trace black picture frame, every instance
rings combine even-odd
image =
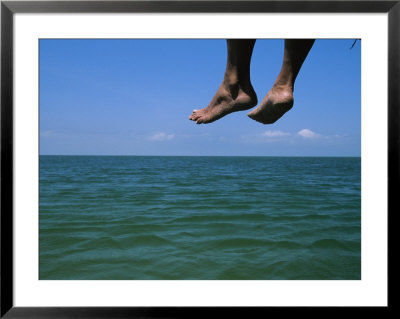
[[[29,308],[14,307],[13,300],[13,158],[13,17],[15,13],[111,13],[134,12],[186,13],[239,12],[254,13],[259,12],[282,13],[296,12],[311,13],[388,13],[388,77],[388,208],[389,226],[390,218],[397,206],[399,184],[399,158],[400,130],[399,126],[400,70],[399,56],[400,38],[400,1],[309,1],[269,1],[1,1],[1,276],[0,317],[8,318],[151,318],[204,317],[208,315],[222,316],[239,315],[246,317],[270,314],[282,315],[282,309],[277,307],[245,307],[231,308],[219,307],[215,308],[203,307],[197,308],[187,307],[156,307],[152,308],[140,307],[38,307]],[[284,310],[295,311],[297,316],[311,310],[306,307],[291,307]],[[380,307],[379,310],[387,311],[391,310],[391,296],[389,288],[388,307]],[[313,308],[313,311],[327,311],[326,307]],[[337,307],[328,309],[334,314],[342,308]],[[390,235],[393,233],[389,231],[388,246],[390,251]],[[372,309],[364,308],[356,308],[360,310],[364,309],[370,313]]]

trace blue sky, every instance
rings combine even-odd
[[[294,107],[274,124],[264,125],[250,119],[246,115],[248,111],[233,113],[211,124],[197,125],[188,119],[193,109],[207,106],[222,81],[226,63],[226,40],[47,40],[40,40],[40,154],[89,155],[220,155],[267,156],[361,156],[361,41],[350,50],[354,40],[317,40],[303,65],[296,82],[294,96],[295,100]],[[253,53],[251,68],[252,83],[260,102],[272,85],[281,68],[284,40],[257,40]]]

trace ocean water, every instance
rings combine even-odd
[[[349,280],[361,280],[361,158],[276,157],[179,157],[101,156],[40,156],[39,279],[134,280]]]

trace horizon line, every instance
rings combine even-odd
[[[97,156],[106,157],[357,157],[361,158],[361,155],[132,155],[110,154],[39,154],[39,156],[72,156],[93,157]]]

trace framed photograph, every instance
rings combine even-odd
[[[285,311],[353,307],[377,307],[389,310],[389,212],[395,205],[399,183],[399,31],[400,3],[396,1],[1,1],[1,315],[8,318],[57,317],[99,318],[180,317],[278,312]]]

